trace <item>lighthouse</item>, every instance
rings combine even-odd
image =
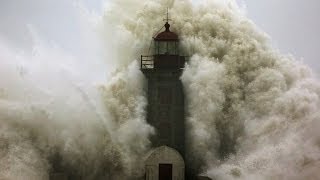
[[[152,149],[145,160],[146,180],[185,180],[185,165],[184,161],[185,157],[185,114],[184,109],[185,105],[183,87],[180,79],[185,63],[185,56],[180,55],[179,46],[179,39],[178,35],[170,30],[170,27],[168,15],[164,26],[165,30],[153,37],[153,54],[147,56],[141,55],[141,70],[147,79],[148,83],[148,91],[147,96],[148,100],[147,113],[147,122],[155,128],[156,133],[151,137]]]

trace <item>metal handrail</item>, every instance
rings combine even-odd
[[[154,58],[157,58],[157,55],[141,55],[141,65],[140,67],[143,71],[143,69],[147,70],[148,69],[152,69],[162,67],[160,66],[154,63],[156,63],[160,61],[155,62],[156,59]],[[183,57],[184,59],[183,63],[182,65],[180,61],[178,61],[178,62],[174,67],[181,69],[185,68],[184,67],[184,62],[189,60],[187,59],[190,57],[186,56],[179,56],[179,59]],[[155,67],[156,66],[158,67]]]
[[[141,55],[141,69],[153,69],[154,67],[154,57],[152,56],[147,56]]]

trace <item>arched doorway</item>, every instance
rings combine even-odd
[[[167,146],[162,146],[153,150],[149,156],[148,157],[145,163],[146,169],[146,180],[184,180],[185,166],[184,160],[183,159],[179,152],[174,149]]]

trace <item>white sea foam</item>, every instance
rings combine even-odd
[[[117,0],[109,2],[103,15],[95,23],[101,38],[107,45],[105,56],[88,60],[42,42],[44,40],[34,34],[33,53],[22,53],[0,39],[0,119],[1,123],[0,130],[0,179],[48,179],[49,173],[57,164],[69,172],[90,179],[130,179],[142,176],[143,157],[149,146],[149,135],[153,133],[153,128],[146,123],[146,82],[139,68],[139,58],[141,54],[148,54],[152,35],[164,24],[162,20],[168,6],[172,20],[171,29],[180,35],[182,48],[186,55],[192,56],[185,69],[181,79],[183,83],[186,97],[188,150],[187,160],[192,167],[215,179],[316,179],[319,175],[319,137],[319,103],[320,87],[309,68],[290,57],[284,56],[272,48],[266,35],[244,16],[234,0],[225,1],[219,0],[200,1],[196,4],[186,0],[152,0],[148,1],[130,0]],[[104,67],[106,59],[110,64],[114,64],[114,68]],[[108,78],[100,78],[108,71],[113,71]]]

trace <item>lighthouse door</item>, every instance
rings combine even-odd
[[[159,164],[159,180],[172,180],[172,164]]]

